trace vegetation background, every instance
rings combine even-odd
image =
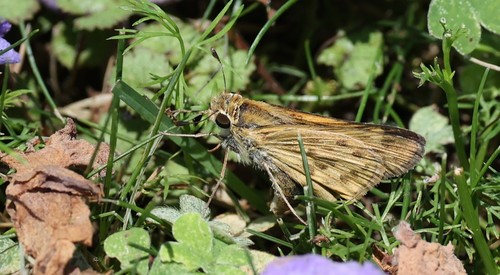
[[[2,81],[0,150],[8,155],[30,149],[29,141],[36,138],[42,141],[36,149],[44,148],[43,140],[65,125],[64,117],[72,117],[77,123],[79,137],[97,145],[102,142],[110,145],[111,157],[106,165],[71,168],[103,186],[103,198],[91,205],[91,220],[96,230],[93,246],[78,246],[79,267],[97,270],[159,274],[170,272],[221,274],[217,266],[232,267],[229,274],[238,274],[245,265],[248,272],[257,271],[275,255],[317,253],[339,261],[368,261],[377,250],[390,256],[399,244],[390,230],[400,220],[405,220],[427,241],[454,245],[456,254],[470,274],[497,273],[499,262],[500,177],[499,173],[500,79],[498,72],[500,21],[495,13],[500,7],[499,0],[435,1],[212,1],[157,1],[159,8],[146,1],[92,0],[68,1],[0,0],[0,16],[15,25],[5,37],[22,55],[21,63],[3,66]],[[426,155],[413,172],[403,178],[382,183],[359,202],[325,202],[306,195],[301,197],[300,214],[312,209],[307,225],[302,225],[290,215],[278,220],[267,211],[272,191],[267,176],[235,163],[236,157],[231,154],[224,187],[218,191],[209,209],[196,197],[206,201],[221,172],[222,151],[207,152],[218,143],[214,137],[203,139],[161,134],[189,134],[214,132],[216,127],[200,117],[200,111],[207,109],[210,99],[225,89],[255,99],[343,119],[401,126],[417,132],[427,138]],[[34,261],[20,262],[18,240],[9,216],[5,209],[1,214],[0,273],[12,273]],[[7,201],[6,189],[13,171],[6,164],[2,169],[0,200],[4,206]],[[211,53],[211,47],[218,52],[224,72]]]

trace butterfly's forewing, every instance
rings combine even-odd
[[[244,99],[240,113],[239,119],[245,122],[240,125],[260,125],[261,127],[285,125],[302,125],[323,131],[344,136],[361,141],[368,148],[379,154],[383,161],[385,168],[384,178],[396,177],[402,175],[415,166],[418,161],[422,158],[424,153],[425,139],[419,135],[413,132],[408,130],[390,126],[351,122],[302,112],[261,102]],[[244,115],[247,114],[261,114],[260,116]]]
[[[316,195],[325,199],[334,199],[334,197],[341,197],[346,199],[357,198],[363,195],[372,187],[380,182],[385,172],[382,158],[362,142],[345,135],[329,131],[325,128],[315,129],[302,125],[285,125],[264,127],[253,131],[248,135],[256,140],[255,147],[269,156],[270,162],[278,168],[286,173],[297,183],[305,186],[306,182],[300,150],[297,140],[299,133],[303,140],[314,189]]]

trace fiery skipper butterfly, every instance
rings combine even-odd
[[[301,134],[308,159],[314,194],[320,198],[327,200],[334,200],[339,197],[345,199],[358,199],[381,180],[402,175],[414,167],[424,154],[425,138],[409,130],[389,126],[351,122],[298,111],[245,98],[238,94],[230,93],[222,93],[212,99],[209,111],[211,118],[220,129],[219,137],[223,147],[237,153],[243,163],[267,172],[272,181],[275,193],[270,210],[276,214],[282,214],[287,208],[287,201],[302,192],[299,187],[306,184],[297,137]]]

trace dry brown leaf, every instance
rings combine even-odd
[[[68,168],[83,167],[87,166],[95,149],[93,145],[83,140],[76,140],[76,128],[74,122],[68,118],[66,126],[48,138],[43,149],[37,151],[17,152],[26,162],[21,162],[9,155],[0,155],[0,160],[16,170],[15,174],[11,175],[6,191],[7,199],[6,208],[14,224],[19,239],[27,253],[36,259],[34,274],[78,274],[79,270],[64,271],[75,250],[75,243],[82,243],[88,246],[92,244],[93,228],[89,219],[90,212],[85,200],[99,200],[103,194],[99,186]],[[109,152],[107,145],[102,143],[94,164],[94,168],[106,163]]]
[[[378,246],[374,245],[372,247],[373,251],[372,258],[377,265],[386,273],[392,275],[398,274],[397,273],[398,269],[398,265],[392,265],[393,257],[395,256],[390,255],[386,252],[381,249]]]
[[[429,243],[424,240],[410,228],[409,224],[402,221],[394,231],[394,236],[402,243],[395,251],[392,260],[392,265],[398,267],[397,274],[403,274],[407,275],[418,274],[467,274],[460,260],[453,253],[454,247],[450,244],[444,246],[437,243]]]

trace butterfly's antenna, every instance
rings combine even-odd
[[[171,119],[175,126],[184,126],[201,123],[209,119],[212,114],[206,110],[204,111],[183,110],[175,110],[167,109],[164,113]],[[178,120],[176,115],[180,113],[198,113],[199,115],[188,121]],[[207,115],[207,117],[199,119],[198,117],[203,115]]]
[[[227,92],[227,87],[225,73],[223,67],[223,65],[220,59],[218,54],[215,49],[216,48],[211,48],[211,51],[214,58],[219,62],[223,77],[224,88],[224,92]]]
[[[223,67],[223,65],[215,49],[211,47],[211,51],[214,58],[216,58],[220,65],[220,67],[218,70],[211,74],[211,75],[208,81],[201,87],[196,91],[195,96],[196,96],[213,80],[219,71],[222,71],[223,76],[224,92],[227,92],[227,87],[225,73]]]

